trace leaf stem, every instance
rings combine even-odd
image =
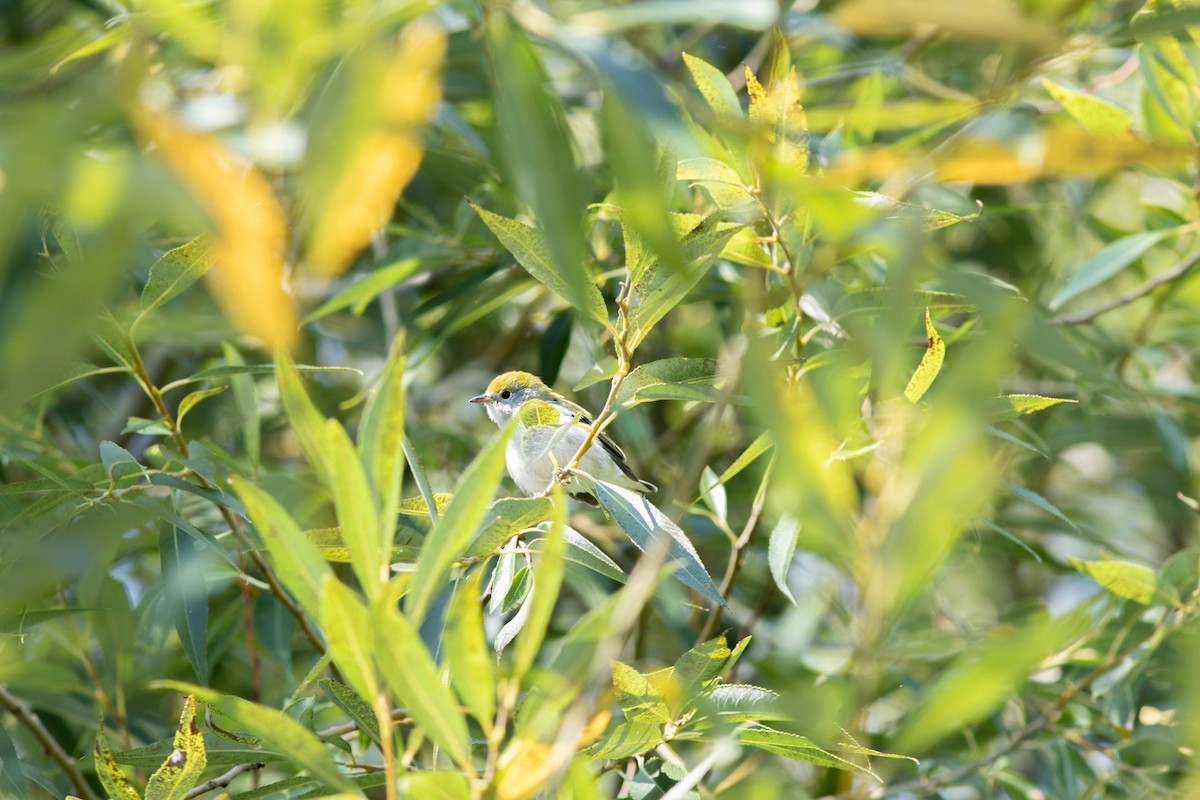
[[[1171,268],[1153,276],[1141,284],[1104,303],[1082,311],[1063,314],[1054,317],[1054,322],[1064,325],[1076,325],[1088,323],[1100,316],[1137,300],[1165,284],[1184,276],[1200,264],[1200,250],[1197,250]]]

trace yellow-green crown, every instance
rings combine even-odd
[[[486,390],[487,394],[494,395],[506,388],[512,391],[520,389],[528,389],[544,390],[548,388],[541,379],[530,373],[519,371],[512,371],[501,374],[491,381]]]

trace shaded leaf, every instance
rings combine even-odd
[[[728,607],[716,589],[715,584],[691,543],[681,529],[642,495],[602,481],[594,481],[597,499],[636,545],[643,550],[653,549],[665,540],[668,556],[676,567],[675,576],[684,584],[694,589],[707,599],[723,607]]]
[[[1110,243],[1076,269],[1063,287],[1054,295],[1049,304],[1050,310],[1056,310],[1068,301],[1108,280],[1136,261],[1152,247],[1176,231],[1172,230],[1159,230],[1135,233]]]
[[[787,577],[794,555],[801,525],[795,517],[784,514],[770,533],[768,548],[768,563],[773,578],[780,591],[795,605],[796,601],[787,583]]]

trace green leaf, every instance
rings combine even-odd
[[[807,738],[799,735],[776,730],[763,726],[757,726],[739,731],[738,739],[741,744],[748,745],[794,760],[835,769],[861,772],[878,780],[878,776],[868,768],[848,761],[822,748]]]
[[[1065,88],[1045,78],[1041,84],[1053,98],[1060,103],[1066,112],[1089,131],[1102,136],[1125,137],[1129,134],[1132,122],[1131,115],[1125,110],[1094,95]]]
[[[139,463],[135,457],[124,448],[111,441],[102,441],[98,447],[105,472],[111,481],[115,481],[126,475],[137,473],[145,473],[145,468]],[[118,466],[132,467],[132,469],[117,470]]]
[[[380,546],[386,553],[392,546],[396,522],[395,510],[400,502],[404,463],[401,443],[403,438],[405,397],[403,382],[405,364],[403,335],[397,335],[392,344],[387,361],[375,391],[367,402],[358,434],[358,447],[378,501]]]
[[[714,400],[720,395],[709,386],[717,377],[717,359],[695,358],[669,358],[640,365],[630,372],[621,385],[616,398],[617,403],[627,407],[662,398],[653,394],[652,389],[667,387],[675,389],[696,389],[695,396],[682,399]]]
[[[566,500],[560,486],[556,485],[552,497],[553,512],[550,529],[543,541],[543,552],[537,563],[535,582],[531,598],[525,602],[529,609],[523,635],[517,643],[512,669],[514,678],[520,679],[531,669],[542,644],[554,609],[557,604],[564,573],[565,554],[567,547],[563,533],[566,515]]]
[[[734,128],[745,123],[746,116],[742,109],[732,85],[722,72],[698,57],[683,52],[683,60],[704,99],[716,116],[718,121]]]
[[[642,673],[619,661],[612,661],[612,668],[615,699],[627,718],[635,721],[660,725],[671,721],[667,706],[661,694]]]
[[[400,784],[402,797],[417,798],[424,800],[469,800],[472,796],[470,783],[466,775],[457,772],[435,771],[416,773],[410,772],[403,776]]]
[[[725,601],[716,590],[715,584],[691,543],[681,529],[642,495],[602,481],[594,481],[597,499],[636,545],[644,551],[655,549],[665,540],[668,557],[676,566],[675,577],[710,601],[727,608]]]
[[[398,505],[397,509],[398,513],[410,516],[429,518],[430,514],[425,498],[419,496],[402,500]],[[439,514],[443,514],[453,498],[453,493],[434,493],[433,498],[435,509]]]
[[[326,637],[330,654],[333,660],[354,690],[364,697],[375,698],[378,693],[378,683],[375,676],[373,637],[369,623],[367,609],[352,590],[331,574],[326,574],[322,582],[320,623]]]
[[[599,548],[575,530],[565,526],[563,533],[567,545],[566,560],[579,564],[620,583],[625,583],[627,574]],[[544,539],[529,540],[529,549],[534,552],[541,552]]]
[[[380,670],[398,699],[427,736],[447,753],[460,767],[469,764],[468,729],[453,693],[443,682],[441,674],[422,641],[415,625],[389,602],[375,609],[371,616],[374,630],[376,656]]]
[[[285,759],[282,755],[269,749],[249,746],[230,741],[214,734],[203,734],[204,746],[209,767],[229,766],[251,762],[277,762]],[[143,746],[111,754],[115,762],[141,768],[153,768],[161,764],[174,750],[174,738],[168,738]]]
[[[737,684],[715,686],[705,699],[701,707],[715,714],[721,722],[732,723],[770,719],[785,719],[789,716],[780,710],[780,696],[773,691],[756,686]]]
[[[1003,420],[1012,419],[1063,403],[1077,403],[1077,400],[1024,394],[1001,395],[996,400],[996,407],[992,415],[994,419]]]
[[[488,508],[478,535],[466,552],[467,557],[480,557],[490,553],[524,529],[530,528],[546,519],[551,510],[551,500],[546,497],[531,497],[529,498],[501,498],[492,503]]]
[[[457,588],[449,610],[443,642],[446,663],[449,669],[451,684],[464,704],[480,724],[485,727],[494,723],[496,692],[491,659],[489,655],[484,633],[480,586],[484,573],[483,569],[477,569]]]
[[[103,722],[98,729],[94,745],[94,762],[97,775],[105,791],[112,800],[141,800],[141,796],[120,769],[108,746]]]
[[[207,760],[203,738],[195,721],[196,701],[193,696],[186,696],[178,730],[175,735],[173,752],[157,771],[151,776],[146,788],[145,800],[185,800],[192,788],[196,786],[207,764]]]
[[[1173,229],[1141,232],[1129,235],[1110,243],[1076,269],[1063,287],[1049,303],[1050,310],[1056,310],[1073,298],[1105,282],[1136,261],[1152,247],[1168,236],[1178,232]]]
[[[1005,490],[1023,500],[1053,515],[1078,531],[1078,526],[1073,522],[1059,509],[1039,494],[1010,482],[1003,482],[1002,486]]]
[[[183,245],[169,250],[151,267],[146,285],[141,296],[142,316],[176,297],[207,272],[215,263],[211,239],[206,235],[198,237]]]
[[[662,741],[663,735],[662,725],[632,720],[627,720],[612,727],[593,748],[591,755],[596,760],[615,761],[622,760],[647,751],[655,747]]]
[[[176,425],[178,429],[182,429],[182,424],[184,419],[188,412],[204,399],[224,392],[229,387],[221,386],[205,390],[199,390],[192,392],[187,395],[180,401],[176,415]]]
[[[506,176],[519,198],[530,207],[539,227],[537,233],[513,221],[491,215],[483,219],[528,272],[578,310],[603,325],[609,324],[607,310],[589,269],[583,236],[582,217],[587,200],[580,169],[576,166],[570,127],[557,93],[546,90],[551,83],[535,49],[520,28],[511,24],[506,14],[486,14],[485,18],[486,52],[492,67],[495,120]]]
[[[208,594],[204,573],[204,564],[198,557],[195,540],[169,523],[159,523],[159,550],[164,601],[187,658],[201,684],[207,685],[209,678],[207,655]]]
[[[350,687],[333,679],[322,679],[317,682],[330,699],[359,725],[360,729],[367,733],[377,745],[381,739],[381,733],[374,709],[363,696]]]
[[[631,321],[634,328],[632,348],[641,342],[657,322],[686,297],[717,260],[726,244],[743,226],[737,223],[726,222],[720,213],[705,217],[687,231],[681,242],[686,259],[683,269],[672,269],[655,259],[648,261],[644,267],[635,273],[631,271],[632,281],[629,304]],[[692,217],[682,217],[690,222]]]
[[[390,554],[390,543],[384,548],[379,531],[379,517],[366,472],[344,428],[335,420],[330,419],[325,422],[325,447],[329,457],[326,467],[332,479],[331,488],[340,528],[351,555],[351,563],[360,584],[372,600],[381,592],[388,577],[386,560]]]
[[[925,312],[925,325],[927,337],[927,349],[904,391],[904,396],[912,403],[918,402],[928,389],[940,371],[945,356],[946,348],[945,342],[938,334],[932,322],[928,307]]]
[[[310,324],[342,309],[351,308],[356,316],[361,316],[370,302],[380,294],[422,269],[428,269],[449,259],[448,258],[410,258],[376,268],[337,293],[305,317],[302,324]]]
[[[14,744],[5,727],[0,724],[0,797],[22,798],[28,796],[28,781],[25,776]]]
[[[326,487],[332,487],[333,481],[331,466],[333,459],[326,438],[325,418],[319,413],[304,389],[297,369],[289,354],[281,350],[276,353],[276,372],[280,394],[287,417],[299,441],[311,468]]]
[[[271,364],[250,365],[242,364],[226,364],[205,369],[186,377],[167,384],[160,388],[162,392],[166,393],[180,387],[194,383],[236,376],[266,374],[272,374],[277,371],[276,366]],[[323,373],[327,372],[350,373],[360,377],[363,373],[357,369],[348,367],[299,365],[293,364],[294,371],[301,373]]]
[[[518,412],[518,416],[523,426],[530,428],[546,425],[559,425],[561,414],[557,408],[544,400],[535,398],[524,402]]]
[[[258,409],[257,389],[253,378],[248,374],[231,375],[230,383],[232,387],[235,405],[242,423],[242,431],[243,443],[252,465],[256,470],[259,464],[261,452],[261,433]],[[222,342],[223,355],[228,365],[236,367],[246,367],[242,354],[229,342]]]
[[[586,274],[574,284],[566,278],[555,267],[549,244],[545,236],[537,229],[518,221],[492,213],[472,203],[472,207],[488,227],[517,260],[519,264],[541,283],[585,315],[603,324],[608,324],[608,313],[603,298],[594,282]]]
[[[1158,582],[1155,572],[1146,566],[1127,561],[1104,559],[1106,560],[1086,561],[1069,557],[1068,561],[1073,568],[1089,576],[1108,591],[1120,597],[1132,600],[1143,605],[1150,605],[1163,600],[1158,595],[1157,586]]]
[[[489,502],[499,483],[504,466],[505,447],[514,430],[515,422],[509,424],[470,465],[455,488],[454,496],[446,511],[426,538],[426,544],[419,559],[406,602],[406,612],[415,622],[423,620],[431,601],[441,589],[451,565],[468,551],[485,517]]]
[[[231,719],[241,728],[278,752],[300,769],[309,771],[333,787],[345,791],[352,791],[354,786],[329,755],[326,747],[316,735],[299,722],[281,711],[254,703],[235,696],[227,695],[202,687],[175,681],[159,681],[154,686],[192,694],[218,712]]]
[[[311,617],[319,618],[321,614],[320,598],[324,579],[331,573],[318,548],[305,537],[299,527],[276,500],[264,491],[234,475],[230,481],[245,504],[249,517],[253,522],[269,553],[275,572],[284,586]]]
[[[731,667],[736,659],[749,643],[749,637],[740,642],[736,649],[731,651],[727,645],[724,634],[704,642],[681,655],[672,668],[672,677],[684,698],[690,701],[698,689],[706,687]]]
[[[768,547],[768,563],[772,575],[779,590],[796,606],[796,601],[787,583],[787,575],[793,559],[801,526],[795,517],[785,514],[779,520],[770,535]]]

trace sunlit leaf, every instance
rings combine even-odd
[[[343,711],[359,724],[361,730],[365,731],[377,744],[380,740],[381,734],[374,710],[368,701],[350,687],[332,679],[322,679],[318,683],[333,702]]]
[[[1103,560],[1087,561],[1075,558],[1068,558],[1071,566],[1089,576],[1107,590],[1118,596],[1145,605],[1153,604],[1158,598],[1156,573],[1146,566],[1127,561],[1107,559]]]
[[[794,555],[801,525],[795,517],[783,515],[770,534],[768,550],[768,564],[777,587],[795,606],[796,601],[788,585],[788,574]]]
[[[595,284],[585,275],[567,279],[556,266],[548,238],[541,231],[521,222],[492,213],[472,203],[472,207],[489,228],[527,271],[536,279],[564,300],[592,319],[603,324],[608,323],[608,314],[603,298]]]
[[[475,570],[456,590],[448,615],[443,644],[452,687],[481,726],[494,722],[496,696],[492,665],[484,635],[480,588],[483,570]]]
[[[212,236],[203,235],[168,251],[151,267],[147,281],[141,295],[142,315],[146,314],[179,295],[211,269],[215,262]]]
[[[195,697],[187,696],[184,700],[184,706],[174,741],[174,749],[170,756],[150,778],[146,787],[145,800],[184,800],[199,781],[207,763],[204,741],[195,719],[196,704]]]
[[[926,353],[917,367],[904,391],[904,395],[909,401],[914,403],[918,402],[928,389],[940,371],[945,355],[946,345],[935,329],[930,316],[930,312],[926,308],[925,317],[925,325],[928,342]]]
[[[408,618],[388,602],[370,616],[374,630],[376,656],[381,672],[398,699],[429,738],[445,751],[458,765],[468,763],[468,730],[456,699],[448,686],[443,683],[441,674],[421,640],[418,630]]]
[[[140,795],[118,766],[108,746],[103,723],[98,730],[94,745],[94,761],[96,773],[104,789],[112,800],[142,800]]]
[[[1051,96],[1060,103],[1068,114],[1090,131],[1097,134],[1119,136],[1128,134],[1131,124],[1131,116],[1127,111],[1094,95],[1069,89],[1047,79],[1042,81],[1042,85]]]
[[[505,446],[515,427],[510,423],[476,458],[467,469],[456,486],[453,499],[426,539],[427,543],[421,554],[406,602],[406,614],[418,622],[423,619],[435,594],[440,591],[450,566],[468,550],[485,516],[489,502],[499,483],[504,465]]]
[[[354,786],[331,758],[319,738],[301,723],[280,711],[205,688],[175,681],[159,682],[158,687],[192,694],[215,710],[233,720],[237,725],[280,753],[299,768],[310,771],[334,787],[347,791],[353,790]]]

